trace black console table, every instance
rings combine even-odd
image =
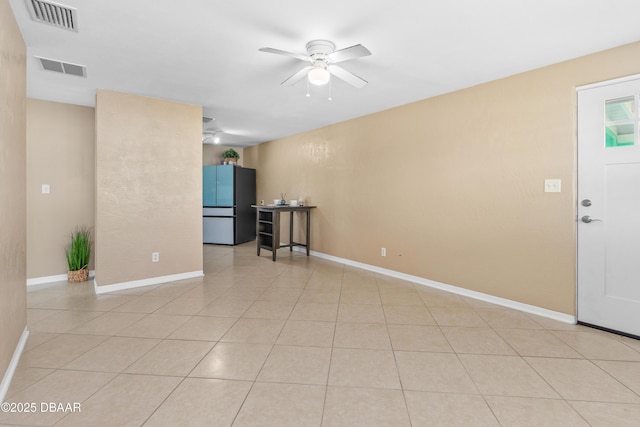
[[[260,250],[264,249],[272,251],[272,260],[275,261],[277,249],[288,246],[292,252],[294,246],[298,246],[305,247],[307,256],[309,256],[310,248],[310,211],[317,206],[300,206],[278,205],[268,206],[252,205],[252,207],[257,209],[256,221],[257,245],[257,255],[260,256]],[[298,243],[293,241],[294,212],[306,212],[306,243]],[[280,240],[280,214],[283,212],[290,212],[289,235],[289,243],[285,245],[281,245]]]

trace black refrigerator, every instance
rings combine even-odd
[[[233,165],[203,166],[203,242],[208,243],[234,245],[254,240],[256,235],[256,209],[250,206],[256,204],[256,170]]]

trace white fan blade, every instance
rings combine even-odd
[[[311,68],[312,70],[312,66],[307,66],[295,73],[284,81],[281,84],[285,86],[292,86],[294,85],[305,77],[308,73]]]
[[[365,86],[368,82],[352,73],[339,66],[335,65],[329,65],[328,68],[329,72],[344,81],[352,85],[357,88],[361,88]]]
[[[285,51],[277,49],[266,47],[258,49],[259,51],[269,53],[277,54],[291,57],[304,61],[311,61],[310,57],[306,55],[303,55]]]
[[[371,55],[371,52],[365,47],[359,44],[349,47],[333,52],[327,56],[328,60],[333,63],[337,63],[348,60]]]

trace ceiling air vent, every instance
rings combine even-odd
[[[36,57],[41,64],[44,70],[52,71],[86,78],[86,66],[64,62],[57,60],[49,59],[40,57]]]
[[[40,22],[52,25],[60,28],[64,28],[73,31],[78,31],[77,24],[77,16],[76,9],[66,6],[60,5],[55,3],[38,0],[26,0],[27,6],[31,16],[34,21]]]

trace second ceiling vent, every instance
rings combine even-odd
[[[31,16],[34,21],[40,22],[48,24],[73,31],[78,31],[76,9],[66,6],[50,2],[39,0],[26,0],[27,6]]]

